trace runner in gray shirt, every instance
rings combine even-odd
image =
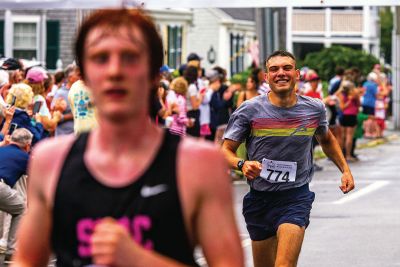
[[[254,267],[275,266],[296,266],[306,228],[309,223],[309,218],[312,204],[315,194],[309,190],[308,185],[312,178],[313,172],[312,137],[315,135],[326,155],[332,159],[342,173],[340,189],[346,194],[354,188],[353,177],[339,146],[335,138],[329,130],[326,118],[324,104],[319,100],[297,95],[295,91],[295,86],[299,76],[294,56],[286,51],[276,51],[266,59],[266,78],[271,88],[271,92],[244,102],[232,115],[228,124],[224,137],[223,150],[231,167],[242,171],[247,179],[250,186],[250,192],[244,197],[243,206],[243,213],[252,243]],[[235,154],[239,145],[246,141],[248,160],[239,159]]]

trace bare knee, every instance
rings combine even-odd
[[[280,258],[279,255],[276,259],[275,263],[275,267],[296,267],[297,265],[297,259],[295,260],[296,259]]]

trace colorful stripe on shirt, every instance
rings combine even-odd
[[[256,119],[252,121],[252,136],[258,137],[277,136],[313,136],[317,127],[319,122],[319,118],[312,118],[309,117],[305,118],[290,118],[278,119],[270,118]]]

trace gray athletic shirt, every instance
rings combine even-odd
[[[263,178],[258,177],[248,183],[254,189],[260,191],[279,191],[299,187],[311,181],[313,174],[313,162],[312,139],[315,132],[324,133],[328,132],[328,125],[325,107],[321,100],[309,97],[297,95],[297,102],[293,107],[287,108],[278,107],[271,104],[267,94],[263,94],[244,102],[231,116],[223,138],[246,143],[248,159],[262,162],[263,158],[271,160],[282,161],[297,162],[296,178],[294,182],[290,182],[272,183]]]

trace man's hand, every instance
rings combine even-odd
[[[3,141],[0,142],[0,147],[3,146],[9,145],[11,141],[11,136],[9,135],[5,135]]]
[[[54,111],[52,115],[53,118],[58,122],[60,121],[62,117],[62,113],[59,111]]]
[[[95,265],[119,267],[128,266],[126,267],[133,266],[129,259],[133,253],[132,253],[138,246],[131,237],[127,229],[112,218],[105,218],[95,226],[94,232],[91,238],[91,246],[93,261]]]
[[[247,179],[252,180],[256,178],[260,175],[262,167],[262,165],[260,162],[256,161],[245,161],[245,162],[242,168],[242,172]]]
[[[16,110],[15,106],[12,106],[10,107],[5,110],[5,115],[4,113],[5,117],[6,121],[7,121],[11,122],[15,112],[15,108]]]
[[[61,113],[65,111],[67,108],[67,103],[63,98],[59,98],[55,100],[55,102],[53,110],[56,111],[60,111]]]
[[[344,172],[341,179],[341,186],[339,186],[339,187],[344,194],[348,193],[349,192],[354,189],[355,185],[354,186],[354,182],[352,174],[349,172]]]
[[[41,115],[38,113],[34,115],[34,120],[35,118],[36,123],[42,123],[43,120],[42,119]]]

